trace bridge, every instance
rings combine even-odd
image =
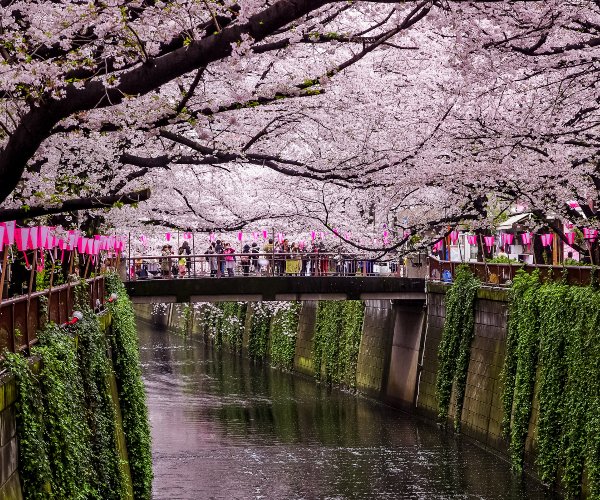
[[[268,301],[355,300],[375,300],[384,299],[410,301],[425,301],[425,280],[421,278],[408,278],[385,276],[369,277],[357,276],[243,276],[241,277],[224,277],[220,278],[198,277],[178,279],[159,279],[126,281],[125,286],[129,295],[134,303],[169,303],[246,301],[251,302]]]

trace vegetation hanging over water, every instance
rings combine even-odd
[[[141,376],[137,331],[132,304],[118,275],[112,274],[106,277],[106,286],[109,294],[117,293],[117,300],[108,306],[112,316],[112,334],[110,339],[122,413],[133,486],[134,495],[136,499],[151,499],[152,481],[153,477],[152,468],[151,442],[145,391]]]
[[[298,302],[263,302],[252,304],[248,349],[250,357],[257,359],[268,357],[272,365],[284,369],[292,369],[293,365],[296,338],[298,326],[299,312],[302,305]],[[248,304],[243,302],[226,302],[222,303],[203,305],[201,315],[204,331],[213,340],[215,347],[221,348],[224,340],[228,347],[236,351],[241,351],[246,323],[246,316],[248,309]]]
[[[329,383],[340,383],[354,388],[356,384],[356,371],[364,314],[364,304],[360,301],[319,301],[313,347],[313,356],[316,378],[322,378]]]
[[[110,367],[106,352],[106,341],[96,316],[90,309],[84,285],[76,288],[77,307],[83,314],[83,319],[67,330],[51,323],[38,333],[39,343],[30,354],[42,360],[34,365],[21,354],[5,353],[4,366],[14,375],[17,387],[16,415],[19,444],[19,469],[25,499],[72,498],[122,499],[132,497],[128,494],[126,470],[121,465],[117,442],[117,426],[114,405],[110,395],[108,378]]]
[[[600,292],[594,287],[569,286],[563,283],[542,282],[538,273],[528,274],[521,270],[516,277],[511,292],[510,313],[506,360],[503,373],[504,383],[504,432],[510,436],[511,457],[513,465],[518,470],[522,469],[525,443],[535,395],[539,404],[536,445],[538,470],[543,481],[549,484],[560,481],[568,498],[578,498],[585,469],[591,498],[600,498]]]
[[[261,359],[266,357],[268,353],[269,336],[272,314],[271,308],[265,303],[261,302],[251,304],[252,312],[249,337],[249,343],[248,348],[249,356],[254,359]]]
[[[293,368],[294,357],[299,317],[301,306],[301,302],[285,302],[278,303],[272,319],[271,328],[270,351],[270,359],[273,366],[289,370]]]
[[[467,266],[460,266],[457,270],[454,282],[446,294],[445,300],[446,314],[442,337],[439,347],[438,354],[439,365],[436,383],[436,393],[439,417],[445,421],[448,415],[453,383],[455,387],[455,412],[454,427],[459,430],[465,391],[471,344],[474,336],[474,307],[477,291],[480,286],[480,281],[472,274]]]

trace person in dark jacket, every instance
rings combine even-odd
[[[240,258],[241,265],[244,277],[245,276],[249,276],[250,267],[251,261],[251,257],[246,255],[242,255]],[[246,243],[243,248],[242,253],[245,254],[250,253],[250,246]]]

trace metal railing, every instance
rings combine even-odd
[[[522,269],[529,273],[539,270],[544,280],[558,281],[565,280],[566,284],[579,285],[588,285],[592,279],[592,273],[596,273],[594,278],[598,279],[598,271],[590,266],[563,266],[537,265],[516,263],[512,264],[501,264],[495,263],[442,261],[434,257],[429,257],[429,269],[428,276],[431,281],[453,281],[457,268],[461,265],[467,265],[470,269],[483,283],[496,286],[509,286],[518,270]]]
[[[20,296],[4,300],[0,305],[0,353],[6,350],[14,352],[27,350],[37,343],[37,333],[44,319],[41,315],[44,308],[41,301],[47,300],[48,320],[61,324],[69,320],[72,316],[73,312],[74,290],[75,284],[66,284],[55,287],[50,290],[35,292],[30,295]],[[92,308],[103,307],[105,299],[105,287],[104,276],[87,279],[89,286],[90,304]]]
[[[266,276],[358,276],[403,275],[403,268],[397,260],[375,260],[364,255],[331,253],[296,253],[264,252],[248,253],[177,255],[144,255],[125,258],[127,280],[148,279],[197,278],[206,277],[251,276],[255,277]]]

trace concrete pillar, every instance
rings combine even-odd
[[[414,407],[419,369],[419,357],[422,335],[424,330],[426,316],[423,301],[407,302],[395,301],[393,305],[394,321],[393,337],[389,365],[389,369],[385,397],[396,406],[410,409]]]
[[[385,395],[389,361],[392,343],[394,322],[393,309],[389,300],[366,300],[365,307],[363,329],[359,351],[357,366],[356,384],[357,389],[376,398],[380,398]]]
[[[296,340],[294,362],[294,370],[304,374],[314,376],[313,342],[316,323],[317,310],[318,306],[318,301],[303,301],[301,311],[300,309],[297,337]]]

